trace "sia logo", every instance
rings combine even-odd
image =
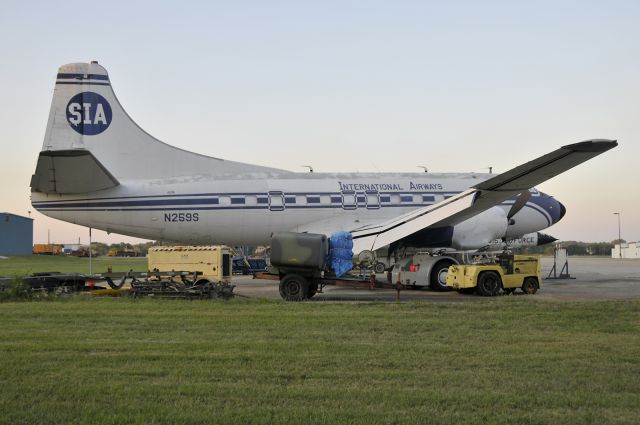
[[[109,127],[112,119],[112,111],[110,106],[106,99],[100,95],[94,92],[82,92],[72,97],[67,105],[66,114],[67,120],[72,128],[77,132],[84,135],[96,135],[101,133]]]

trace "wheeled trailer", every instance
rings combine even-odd
[[[405,289],[404,285],[400,283],[393,284],[378,280],[374,273],[368,276],[360,275],[348,275],[340,277],[310,274],[308,270],[289,270],[285,271],[275,270],[268,272],[258,272],[253,275],[254,279],[279,280],[279,293],[284,300],[291,301],[301,301],[312,298],[318,293],[322,293],[324,288],[328,286],[334,286],[347,287],[355,289],[366,289],[370,290],[379,289],[392,289],[398,291]]]
[[[145,272],[107,273],[102,276],[112,290],[121,290],[127,282],[130,286],[128,293],[134,297],[149,296],[171,298],[221,298],[228,299],[232,297],[234,286],[226,282],[213,282],[202,278],[202,272],[175,271],[165,272],[157,271]]]
[[[46,272],[36,272],[21,279],[23,284],[35,291],[53,292],[61,289],[65,292],[76,292],[90,289],[91,285],[95,282],[96,278],[95,276],[76,273]],[[11,278],[0,278],[0,290],[4,290],[7,285],[15,279]]]

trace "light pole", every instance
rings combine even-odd
[[[620,216],[620,212],[616,212],[612,214],[619,216],[618,217],[618,229],[619,253],[619,258],[622,259],[622,248],[621,235]]]

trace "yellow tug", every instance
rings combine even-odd
[[[461,292],[471,292],[475,290],[480,296],[497,296],[501,290],[509,294],[520,288],[526,294],[535,294],[541,285],[541,274],[539,257],[508,254],[500,254],[491,263],[456,265],[450,265],[445,284]]]

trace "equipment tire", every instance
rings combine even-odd
[[[437,262],[431,270],[429,280],[429,285],[431,289],[442,292],[447,291],[451,291],[453,288],[446,286],[446,278],[449,266],[455,264],[451,261],[443,260],[438,262]]]
[[[533,277],[528,277],[523,280],[522,290],[525,294],[532,295],[536,293],[539,287],[539,285],[537,279]]]
[[[312,298],[317,294],[318,290],[318,283],[314,283],[316,282],[309,284],[308,290],[307,299],[311,299]]]
[[[482,296],[495,296],[499,293],[501,286],[501,281],[500,277],[497,272],[491,271],[486,271],[481,274],[478,279],[477,288],[478,294]]]
[[[386,271],[386,267],[384,263],[380,262],[378,262],[374,265],[374,269],[375,273],[380,274],[384,273]]]
[[[288,274],[283,277],[280,282],[279,289],[280,294],[283,299],[289,301],[302,301],[308,297],[309,284],[305,278],[296,274]]]

